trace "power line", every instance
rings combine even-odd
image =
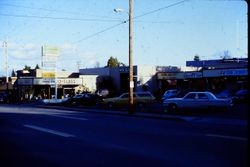
[[[1,16],[16,17],[34,18],[39,19],[48,19],[61,20],[65,20],[82,21],[101,22],[116,22],[120,20],[111,20],[93,19],[81,19],[77,18],[57,17],[39,16],[21,15],[6,14],[0,13]],[[112,29],[128,22],[129,21],[128,19],[126,20],[121,22],[117,24],[111,26],[102,30],[92,34],[74,42],[72,43],[78,43],[98,35]],[[185,2],[189,0],[183,0],[169,5],[143,14],[133,17],[133,19],[136,19],[159,11],[164,10],[171,7],[176,6]],[[71,13],[75,13],[73,12],[67,12],[58,10],[54,10],[42,8],[35,8],[23,6],[7,4],[3,4],[5,5],[18,7],[35,9],[42,10],[57,12]]]
[[[61,10],[52,9],[44,8],[39,8],[27,6],[19,5],[10,4],[4,3],[0,3],[0,5],[5,6],[15,7],[19,8],[23,8],[35,10],[47,11],[52,12],[62,13],[67,14],[78,15],[82,15],[94,17],[107,18],[108,18],[112,19],[112,18],[106,16],[96,15],[90,14],[86,14],[78,12],[74,12]],[[118,18],[113,18],[113,19],[117,19]]]
[[[41,19],[48,19],[63,20],[67,20],[84,21],[93,21],[108,22],[112,22],[119,21],[119,20],[115,18],[115,19],[110,20],[92,19],[88,19],[74,18],[60,17],[62,18],[54,17],[38,16],[32,15],[34,16],[26,15],[20,15],[8,14],[0,13],[1,16],[14,17],[34,18]],[[76,12],[72,12],[66,11],[58,10],[43,8],[38,8],[25,6],[1,3],[0,4],[2,5],[16,7],[18,7],[32,9],[40,10],[54,12],[65,13],[70,14],[81,15],[85,15],[98,17],[107,18],[106,16],[100,16],[96,15],[84,14]],[[178,5],[187,1],[189,0],[183,0],[169,5],[152,11],[139,15],[135,17],[133,17],[133,19],[137,19],[137,18],[145,16],[153,13],[158,12],[165,9]]]
[[[148,21],[141,20],[137,20],[133,22],[138,23],[143,23],[158,24],[176,24],[177,23],[182,24],[185,22],[181,21],[154,21],[146,20]]]
[[[128,19],[122,22],[109,27],[96,33],[90,35],[77,41],[73,42],[73,44],[76,43],[83,41],[95,36],[107,31],[112,29],[123,24],[127,23],[130,20]],[[164,7],[160,8],[157,9],[143,14],[133,17],[133,19],[139,18],[145,16],[159,11],[164,10],[171,7],[176,6],[185,2],[189,0],[182,0],[184,1],[180,1],[169,5]]]
[[[11,35],[12,33],[12,36],[14,31],[14,35],[17,31],[18,28],[20,33],[21,32],[23,31],[20,31],[20,27],[23,29],[26,27],[31,28],[31,27],[34,28],[34,25],[33,27],[34,24],[31,24],[33,25],[28,27],[29,24],[26,24],[31,22],[27,22],[25,21],[23,25],[22,23],[22,26],[15,26],[14,29],[12,29]],[[53,14],[53,10],[52,10],[47,13],[45,13],[47,14],[43,16],[49,16],[52,12]],[[41,13],[39,12],[41,11],[37,12],[35,13],[37,14]],[[17,5],[10,5],[12,6],[19,6]],[[1,6],[3,4],[1,3],[0,3]],[[40,20],[42,19],[38,19],[36,20]],[[7,4],[9,5],[11,4]]]
[[[98,35],[112,29],[126,23],[126,21],[123,21],[123,22],[116,24],[102,30],[90,35],[83,38],[74,42],[71,43],[73,44],[78,43],[82,41],[86,40],[90,38]]]
[[[67,20],[78,21],[93,22],[116,22],[120,20],[112,20],[96,19],[86,19],[76,18],[60,17],[55,17],[43,16],[27,15],[20,15],[8,14],[0,13],[0,16],[12,17],[27,18],[44,19],[62,20]]]
[[[155,10],[153,10],[149,12],[139,15],[134,17],[133,19],[136,19],[150,14],[161,11],[162,10],[164,10],[171,7],[179,5],[187,1],[190,1],[188,0],[182,0],[184,1],[180,1],[169,5],[161,8],[159,8]]]

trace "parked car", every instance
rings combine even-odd
[[[147,104],[155,102],[155,97],[149,92],[134,92],[133,94],[134,100],[134,104],[138,106],[143,106]],[[129,103],[129,93],[124,93],[117,97],[103,99],[102,104],[107,105],[109,107],[117,106],[128,105]]]
[[[65,100],[63,104],[66,105],[78,106],[81,105],[93,105],[97,104],[100,98],[97,95],[89,93],[81,93],[83,94],[78,94],[72,97],[73,98],[68,98],[66,101]]]
[[[186,89],[182,90],[179,90],[177,94],[176,93],[176,97],[181,98],[189,92],[192,92],[190,90]]]
[[[166,99],[176,97],[178,93],[178,90],[176,89],[172,89],[165,91],[165,92],[162,97],[162,101],[164,101]]]
[[[175,98],[165,99],[163,103],[163,106],[167,108],[170,111],[176,111],[182,109],[202,109],[206,110],[222,108],[224,109],[231,106],[233,104],[231,99],[220,99],[216,97],[213,93],[209,92],[189,92],[182,98]]]
[[[101,90],[97,90],[95,93],[95,94],[104,98],[108,97],[110,95],[110,91],[107,89],[99,89]]]
[[[9,103],[9,98],[8,94],[4,93],[0,93],[0,103]]]
[[[214,95],[218,98],[229,98],[233,97],[234,93],[234,91],[228,89],[224,89],[226,90],[223,90],[217,94]]]
[[[237,91],[233,97],[232,97],[234,104],[245,103],[246,104],[249,100],[249,90],[247,89],[242,89],[238,91]]]

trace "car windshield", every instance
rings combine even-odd
[[[187,95],[186,94],[185,99],[195,99],[196,98],[196,94],[195,93],[191,93]]]
[[[81,94],[77,94],[79,95],[76,95],[72,98],[80,98],[84,96]]]
[[[249,91],[247,90],[240,90],[235,93],[237,95],[244,95],[249,93]]]
[[[128,98],[129,96],[129,94],[124,94],[119,97],[123,98]]]

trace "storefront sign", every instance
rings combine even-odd
[[[205,77],[214,77],[229,76],[247,76],[248,74],[248,69],[219,69],[221,70],[214,69],[216,70],[204,70],[203,75]]]
[[[33,82],[34,85],[54,85],[55,83],[55,79],[53,78],[35,78]]]
[[[128,73],[129,71],[129,67],[120,67],[119,70],[120,73]]]
[[[42,72],[42,77],[45,78],[55,78],[55,72]]]
[[[21,78],[19,79],[18,80],[18,85],[32,85],[32,78]]]
[[[177,77],[176,78],[177,74],[178,73],[157,73],[157,79],[176,79]]]
[[[58,78],[60,79],[56,79],[56,83],[59,85],[82,85],[83,83],[82,79],[80,78]],[[55,83],[55,79],[53,78],[43,78],[37,79],[38,78],[34,79],[33,84],[36,85],[54,85]]]
[[[232,69],[230,70],[225,70],[221,71],[221,75],[224,76],[244,76],[248,75],[248,73],[247,69]]]
[[[173,66],[157,66],[156,69],[157,72],[180,72],[181,71],[180,68]]]
[[[185,72],[184,77],[185,78],[202,78],[202,72]]]
[[[57,84],[60,85],[82,85],[83,83],[81,78],[76,78],[70,79],[72,78],[69,78],[65,79],[57,79]]]

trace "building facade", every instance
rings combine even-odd
[[[229,89],[233,91],[240,89],[248,89],[248,58],[242,58],[238,59],[221,59],[213,60],[191,61],[186,61],[186,69],[176,68],[163,67],[157,69],[157,78],[159,82],[159,87],[162,92],[168,89],[175,89],[198,90],[202,91],[206,90],[209,91],[216,92],[220,91],[224,89]]]
[[[56,98],[62,98],[67,95],[74,95],[77,91],[81,91],[82,88],[83,90],[83,82],[82,78],[79,78],[79,74],[77,73],[72,73],[63,71],[57,73],[57,77],[55,78],[42,76],[42,70],[38,69],[34,69],[36,70],[21,70],[17,71],[17,80],[15,84],[16,87],[18,91],[19,100],[24,101],[34,99],[49,99],[55,97],[56,91],[57,88],[57,93],[58,97]]]
[[[193,90],[197,90],[201,91],[206,90],[214,92],[226,89],[236,90],[241,89],[248,89],[248,58],[243,58],[241,59],[225,59],[213,60],[191,61],[186,61],[186,67],[164,66],[157,66],[139,65],[133,66],[134,74],[134,91],[149,91],[159,98],[167,89]],[[15,96],[20,100],[27,100],[41,98],[54,98],[56,87],[58,98],[62,98],[69,94],[71,96],[77,93],[88,91],[93,93],[99,90],[108,89],[113,96],[125,92],[129,92],[129,67],[126,66],[111,68],[106,67],[100,68],[94,68],[80,69],[79,73],[65,72],[66,71],[57,72],[56,77],[44,76],[42,69],[26,70],[21,70],[17,71],[17,77],[12,79],[12,83],[10,81],[7,88],[19,96]],[[3,78],[0,83],[0,92],[6,92],[7,86]]]
[[[99,68],[94,68],[80,69],[79,71],[80,77],[93,76],[95,76],[96,80],[96,83],[92,82],[92,87],[96,86],[96,90],[98,89],[102,89],[107,88],[112,92],[121,93],[130,91],[129,90],[129,67],[125,66],[121,66],[123,67],[109,68],[111,67]],[[137,91],[148,90],[152,92],[156,90],[157,88],[156,77],[155,79],[156,68],[155,66],[137,65],[138,66],[133,66],[134,78],[134,91]],[[109,84],[110,85],[104,84],[106,83],[102,84],[103,80],[106,80]]]

